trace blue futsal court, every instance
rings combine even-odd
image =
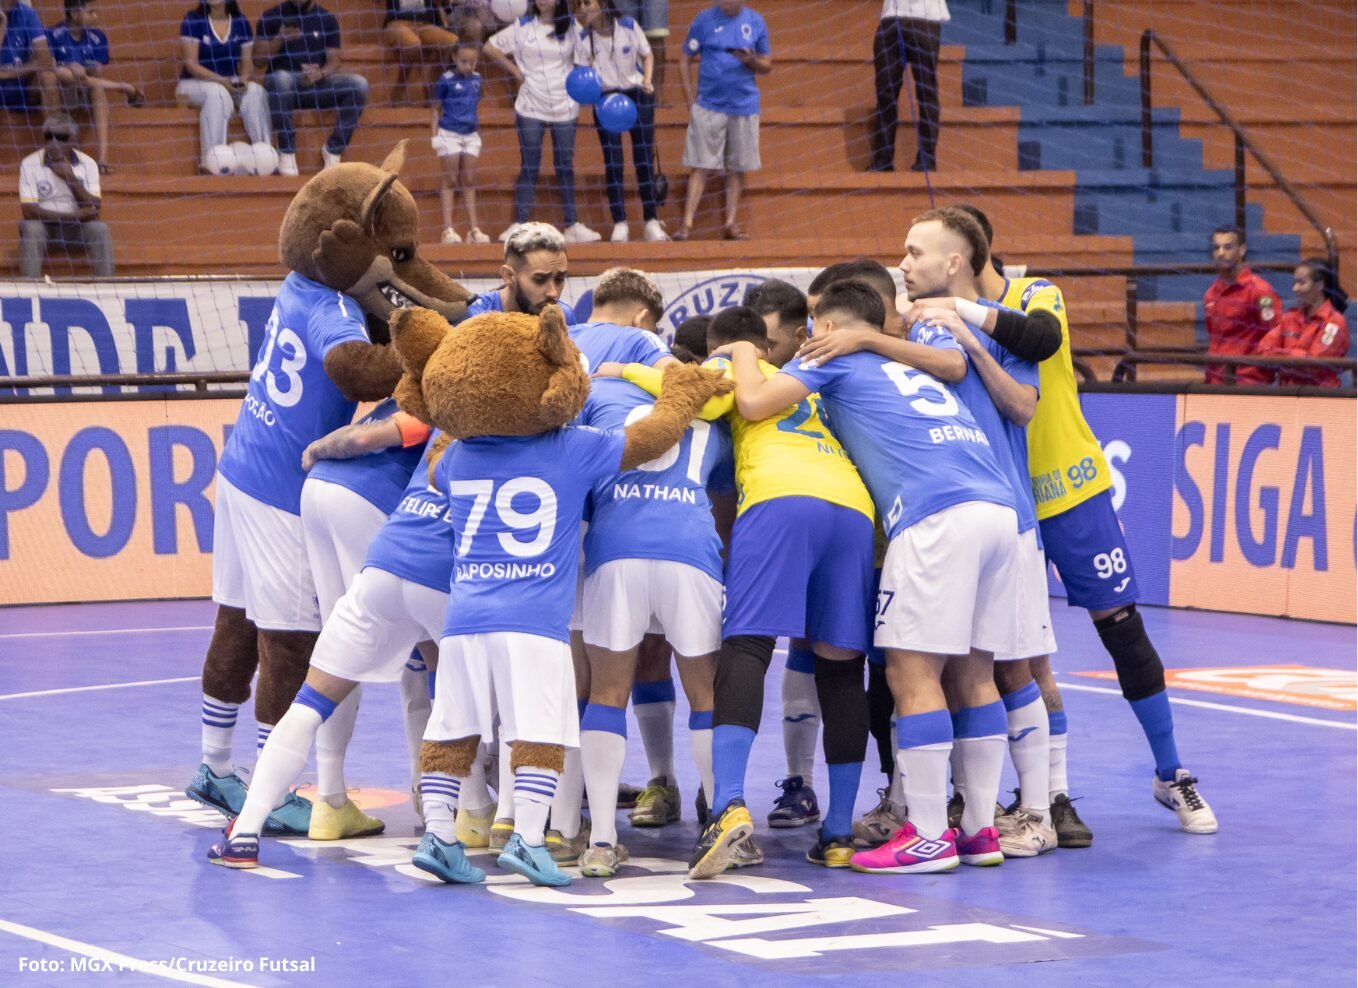
[[[1145,608],[1147,627],[1170,670],[1207,670],[1172,676],[1174,707],[1180,751],[1222,823],[1217,836],[1187,836],[1151,797],[1151,764],[1144,739],[1114,680],[1078,675],[1110,668],[1086,614],[1053,603],[1061,651],[1054,659],[1069,713],[1071,790],[1096,837],[1092,848],[940,875],[871,877],[804,864],[810,829],[770,832],[761,825],[782,772],[778,659],[767,681],[764,727],[752,759],[746,790],[768,863],[706,883],[686,883],[684,863],[696,837],[682,695],[675,725],[685,821],[658,831],[619,830],[633,857],[614,880],[578,880],[566,890],[538,889],[493,868],[486,887],[445,887],[409,867],[416,820],[406,795],[407,761],[395,686],[367,689],[347,771],[362,803],[389,823],[384,837],[336,843],[266,841],[258,872],[229,872],[204,858],[223,821],[181,794],[199,760],[199,673],[214,610],[208,601],[0,609],[0,796],[5,826],[0,851],[0,985],[70,985],[109,977],[125,983],[422,985],[651,984],[740,985],[808,979],[864,984],[895,976],[912,985],[1355,984],[1355,629],[1258,617]],[[645,783],[645,760],[634,730],[624,779]],[[237,729],[237,758],[249,767],[254,733],[244,719]],[[859,812],[875,804],[875,749],[859,796]]]

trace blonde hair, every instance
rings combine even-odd
[[[594,304],[596,308],[616,302],[631,302],[644,305],[658,322],[664,311],[664,298],[658,286],[645,274],[639,270],[623,267],[615,267],[605,271],[597,279],[594,290]]]
[[[979,276],[989,262],[989,248],[984,230],[978,221],[968,212],[956,207],[943,207],[924,212],[913,219],[912,225],[927,222],[938,222],[946,229],[961,236],[970,248],[970,265],[974,276]]]

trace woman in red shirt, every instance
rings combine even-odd
[[[1324,260],[1309,257],[1294,270],[1293,292],[1301,306],[1285,312],[1278,324],[1260,342],[1257,352],[1263,355],[1305,357],[1341,357],[1347,354],[1350,340],[1347,322],[1342,314],[1348,303],[1348,297],[1338,285],[1337,277]],[[1337,388],[1341,384],[1339,371],[1328,368],[1296,368],[1278,369],[1278,383],[1287,386],[1305,385]]]

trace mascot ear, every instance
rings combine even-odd
[[[398,175],[389,172],[383,179],[366,197],[361,210],[360,221],[362,231],[369,236],[375,236],[377,216],[383,199],[398,180]]]
[[[555,427],[571,419],[579,409],[582,398],[581,383],[584,369],[567,365],[560,367],[552,373],[540,401],[540,419],[542,423]],[[584,391],[588,393],[588,381],[586,377]]]
[[[420,379],[426,365],[450,328],[443,318],[431,310],[419,308],[403,308],[393,312],[389,321],[393,341],[403,367],[408,375]]]
[[[381,166],[381,170],[392,175],[398,175],[403,168],[408,140],[403,138],[395,147],[384,160]]]
[[[540,317],[540,329],[537,347],[549,364],[560,367],[573,363],[578,359],[569,345],[569,338],[562,310],[557,305],[548,305],[542,311]]]

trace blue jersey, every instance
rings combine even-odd
[[[386,571],[408,581],[440,591],[446,591],[450,585],[456,541],[451,510],[446,495],[429,483],[427,456],[438,436],[437,430],[422,450],[420,460],[412,473],[395,509],[369,544],[364,565]]]
[[[228,79],[239,74],[242,47],[253,42],[253,38],[249,22],[244,16],[232,17],[225,38],[219,37],[215,31],[207,14],[195,7],[185,15],[181,23],[180,36],[197,41],[198,47],[197,54],[199,65]],[[180,78],[192,78],[186,69],[181,69]]]
[[[685,55],[700,58],[696,101],[699,106],[710,111],[731,115],[752,115],[760,113],[760,95],[754,72],[730,53],[729,49],[748,49],[760,55],[769,55],[771,51],[768,32],[763,18],[747,6],[743,6],[734,17],[727,17],[718,7],[714,6],[699,13],[692,22],[685,43]]]
[[[694,420],[679,443],[659,457],[630,471],[605,477],[594,485],[590,526],[584,542],[586,573],[592,573],[599,565],[619,559],[653,559],[674,561],[694,566],[719,581],[724,577],[720,544],[706,487],[721,463],[731,463],[732,445],[724,423]],[[584,422],[597,428],[620,430],[650,413],[655,400],[636,386],[618,379],[596,380]]]
[[[364,313],[353,299],[294,272],[283,281],[267,324],[264,343],[252,373],[243,406],[220,459],[219,470],[235,487],[258,500],[293,514],[300,514],[300,492],[306,477],[300,462],[305,446],[352,420],[357,404],[345,398],[325,373],[323,359],[332,348],[346,342],[368,342]]]
[[[503,302],[500,288],[477,295],[468,305],[464,320],[488,312],[503,312]],[[562,301],[556,303],[562,310],[566,323],[569,327],[575,320],[574,310],[569,304]]]
[[[637,363],[652,366],[672,354],[659,335],[638,328],[602,322],[588,322],[569,326],[570,337],[584,356],[586,370],[591,371],[606,362]]]
[[[108,65],[110,60],[110,50],[106,35],[100,30],[88,27],[83,29],[79,38],[74,37],[68,27],[63,23],[54,26],[48,30],[48,43],[56,64]]]
[[[437,81],[434,94],[435,101],[441,104],[439,128],[458,134],[467,135],[475,133],[478,127],[478,106],[482,92],[482,83],[480,75],[476,73],[464,76],[450,69],[444,72]]]
[[[449,496],[457,538],[449,603],[444,628],[444,636],[499,632],[518,632],[569,641],[568,623],[574,607],[579,561],[579,528],[586,498],[596,482],[618,473],[625,442],[622,432],[606,432],[583,426],[569,426],[532,437],[478,437],[456,443],[444,454],[437,471],[437,487]]]
[[[47,35],[39,15],[30,7],[21,3],[15,5],[7,11],[7,24],[0,43],[0,65],[8,67],[18,67],[30,61],[33,57],[33,47],[40,41],[46,42]],[[19,80],[3,80],[8,83]]]
[[[317,462],[310,471],[309,478],[329,482],[350,490],[362,497],[385,514],[390,514],[400,502],[423,451],[420,445],[407,447],[393,446],[360,456],[346,459],[324,459]],[[395,399],[387,398],[362,419],[360,423],[375,423],[391,418],[398,410]]]
[[[868,487],[892,537],[919,520],[951,506],[968,501],[987,501],[1015,508],[1013,489],[996,462],[987,437],[951,388],[927,374],[875,354],[860,352],[834,358],[812,369],[799,360],[790,363],[781,370],[822,396],[833,430],[848,451]],[[941,330],[928,344],[941,348],[960,348],[950,333]]]

